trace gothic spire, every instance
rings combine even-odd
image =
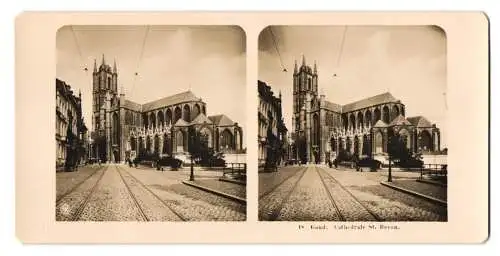
[[[297,60],[294,60],[294,73],[297,73],[298,69],[297,64]]]
[[[94,57],[94,67],[93,71],[96,72],[97,72],[96,60]]]
[[[104,54],[102,56],[102,64],[100,65],[105,65],[105,61]]]
[[[113,72],[113,73],[117,73],[116,63],[116,59],[114,59]]]
[[[302,56],[302,66],[305,66],[306,65],[304,53]]]
[[[317,74],[317,68],[316,59],[314,62],[314,74]]]

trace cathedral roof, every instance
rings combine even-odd
[[[324,101],[325,103],[325,107],[329,110],[336,112],[341,112],[342,110],[342,106],[338,104],[330,102],[331,101]]]
[[[397,126],[406,125],[412,125],[406,118],[401,115],[397,116],[390,124],[390,126],[399,125]]]
[[[208,118],[207,117],[207,116],[202,113],[201,113],[190,123],[193,124],[204,124],[206,122],[208,124],[212,124],[213,122]]]
[[[141,112],[141,105],[132,101],[125,99],[124,103],[124,107],[131,110],[138,112]]]
[[[185,121],[181,118],[182,119],[180,119],[173,125],[176,126],[189,126],[190,124]]]
[[[407,120],[413,125],[417,127],[432,127],[432,125],[429,120],[422,116],[416,116],[414,117],[408,117]]]
[[[216,115],[207,117],[216,125],[219,126],[230,126],[234,125],[234,122],[229,118],[225,115],[221,114],[222,115]]]
[[[201,101],[201,99],[197,97],[190,91],[180,93],[170,96],[151,102],[142,105],[142,111],[146,112],[152,110],[181,103],[188,102],[197,101]]]
[[[373,127],[380,128],[386,127],[388,126],[384,121],[380,120],[378,120]]]
[[[396,102],[400,102],[399,100],[394,97],[388,92],[385,93],[377,95],[367,98],[351,103],[347,104],[342,107],[342,112],[344,113],[356,110],[365,108],[376,105],[387,103]]]

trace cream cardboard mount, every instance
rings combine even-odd
[[[489,238],[489,126],[489,23],[486,14],[477,12],[201,12],[115,13],[109,12],[25,12],[16,19],[16,235],[24,243],[481,243]],[[392,182],[387,182],[389,137],[394,131],[411,153],[424,152],[425,169],[414,171],[391,168]],[[209,147],[225,154],[226,170],[196,165],[191,176],[189,155],[193,153],[195,137],[204,139]],[[446,154],[446,184],[444,197],[421,189],[419,177],[443,172],[440,155]],[[381,164],[377,172],[357,171],[371,169],[361,163],[367,155]],[[275,141],[285,144],[279,158],[273,156]],[[175,169],[167,156],[179,158],[185,165]],[[357,159],[347,166],[344,153]],[[83,140],[81,120],[89,134]],[[132,160],[139,157],[143,160],[136,169]],[[421,55],[405,55],[408,48]],[[372,188],[392,192],[387,194],[374,192]],[[426,111],[426,105],[437,109],[432,113]],[[86,154],[76,154],[80,145]],[[154,156],[166,161],[163,165],[155,160]],[[367,52],[373,53],[369,59],[363,59]],[[415,73],[406,73],[413,64]],[[407,199],[399,201],[394,193]],[[411,215],[412,209],[422,214]]]

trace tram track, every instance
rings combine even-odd
[[[330,190],[326,184],[326,183],[320,172],[316,166],[312,167],[314,168],[320,179],[326,191],[331,203],[335,210],[341,222],[342,221],[346,221],[346,219],[340,210],[332,195]]]
[[[297,186],[304,176],[307,170],[307,167],[305,167],[299,177],[290,190],[279,205],[270,215],[269,220],[271,221],[275,221],[279,216],[284,206],[288,201],[291,195],[295,190]],[[273,191],[287,180],[296,175],[298,174],[295,174],[286,179],[282,182],[278,184],[274,189],[273,187]]]
[[[352,199],[359,205],[376,221],[383,221],[383,219],[377,215],[377,214],[372,211],[363,203],[355,196],[344,186],[335,178],[329,173],[325,170],[321,168],[318,169],[320,169],[322,173],[326,174],[331,181],[332,181],[340,188],[349,195],[351,199]],[[328,192],[333,203],[336,205],[330,191],[327,186],[326,183],[320,173],[321,172],[317,170],[319,176],[322,181],[325,188]],[[336,206],[335,206],[340,215],[340,209]],[[344,219],[345,222],[345,216],[341,215]]]
[[[134,202],[134,203],[139,210],[141,215],[145,221],[151,221],[149,217],[146,215],[144,210],[140,205],[135,196],[126,182],[121,172],[125,172],[128,176],[136,182],[144,189],[156,199],[171,212],[180,220],[182,221],[186,221],[186,218],[185,218],[177,212],[169,205],[155,193],[142,182],[128,171],[124,169],[117,165],[115,166],[122,180],[126,186],[128,191]]]
[[[78,188],[84,183],[92,177],[100,170],[104,169],[105,168],[104,166],[100,166],[93,172],[81,181],[79,182],[70,189],[57,197],[56,200],[56,206],[68,195],[75,191]]]
[[[141,217],[144,221],[151,221],[145,213],[144,210],[141,206],[137,200],[137,199],[131,190],[129,186],[125,180],[118,166],[119,165],[115,165],[115,168],[119,175],[127,190],[129,195],[137,209]]]
[[[275,191],[275,190],[288,180],[290,179],[299,173],[300,171],[305,172],[306,169],[307,171],[307,167],[302,167],[297,173],[293,174],[279,182],[279,183],[269,190],[265,192],[261,195],[259,195],[259,199],[261,199]]]
[[[80,218],[82,214],[90,199],[94,193],[102,179],[105,173],[108,169],[108,166],[102,168],[104,168],[104,169],[98,179],[95,183],[90,190],[90,192],[86,195],[84,199],[76,210],[71,217],[71,221],[78,221]]]

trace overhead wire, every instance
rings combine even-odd
[[[339,67],[344,47],[346,35],[347,30],[347,26],[344,26],[344,28],[343,32],[340,46],[339,53],[337,57],[337,62],[336,64],[337,68]],[[336,72],[334,75],[335,76],[337,76]]]
[[[88,68],[85,60],[82,53],[81,47],[75,32],[74,27],[72,24],[70,27],[77,49],[80,59],[80,61],[84,67],[83,70],[85,72],[85,76],[88,80]],[[89,118],[91,119],[92,130],[94,126],[94,122],[93,118]],[[79,92],[79,97],[81,94],[81,89]]]
[[[273,31],[272,32],[272,27],[269,27],[269,31],[270,31],[274,46],[275,46],[275,49],[279,57],[280,64],[283,71],[283,72],[287,72],[287,70],[283,63],[283,61],[276,41],[276,37]]]
[[[146,25],[146,29],[142,44],[142,46],[140,54],[136,67],[136,71],[134,74],[133,86],[130,92],[132,94],[135,88],[137,81],[137,77],[139,76],[139,72],[140,65],[142,61],[145,47],[147,39],[148,33],[149,35],[150,26],[148,25]]]
[[[76,47],[77,45],[77,49],[80,59],[80,60],[83,64],[84,65],[84,69],[83,69],[86,73],[87,74],[88,69],[86,65],[86,62],[84,61],[80,45],[76,36],[76,34],[74,30],[74,26],[71,26],[71,29],[73,37],[75,41]]]
[[[338,57],[337,62],[337,67],[339,66],[343,51],[346,35],[347,30],[347,26],[345,26],[344,29],[341,43]]]

